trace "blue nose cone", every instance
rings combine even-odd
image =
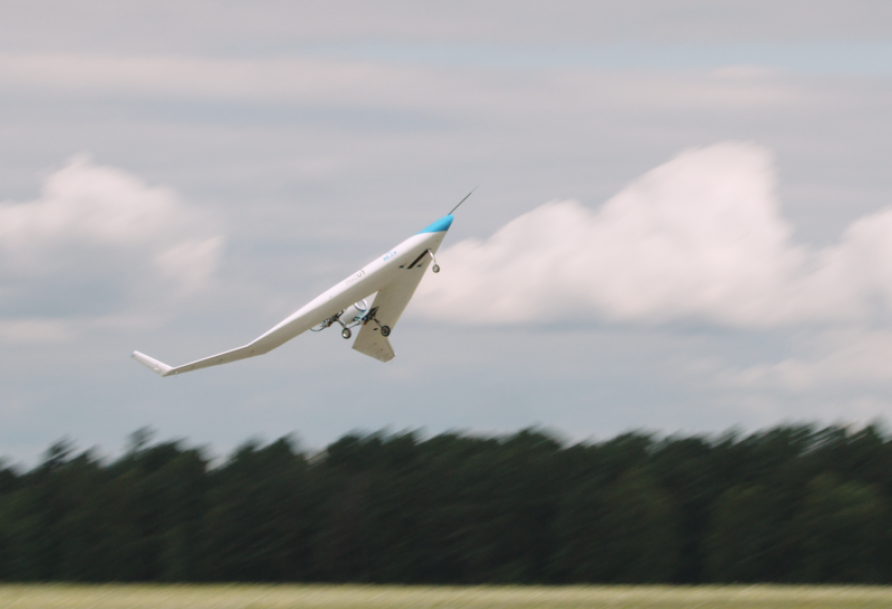
[[[448,230],[453,221],[453,215],[446,215],[428,226],[418,233],[419,234],[427,233],[444,232]]]

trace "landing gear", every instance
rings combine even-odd
[[[352,331],[348,328],[344,328],[341,332],[341,336],[345,339],[350,339],[352,335]]]
[[[323,330],[331,326],[335,323],[339,323],[343,326],[344,324],[340,320],[340,316],[344,313],[341,311],[328,318],[322,322],[317,326],[311,329],[311,331],[316,332]]]
[[[378,309],[377,307],[373,307],[368,313],[364,319],[363,325],[373,322],[378,325],[381,331],[381,335],[385,337],[389,336],[391,330],[389,326],[382,325],[379,320],[375,317]]]
[[[367,314],[364,318],[363,325],[373,322],[379,326],[382,336],[386,337],[390,335],[391,329],[389,326],[383,325],[380,322],[375,316],[377,312],[378,308],[374,306]]]
[[[440,270],[439,266],[436,262],[436,260],[433,254],[429,248],[427,251],[434,263],[432,267],[432,271],[437,274]]]

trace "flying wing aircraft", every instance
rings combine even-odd
[[[175,367],[170,366],[137,351],[133,352],[132,357],[161,376],[170,376],[264,354],[308,330],[319,331],[337,324],[344,339],[352,338],[352,328],[361,327],[352,348],[386,363],[395,356],[388,338],[429,266],[435,274],[440,271],[434,256],[453,221],[453,213],[471,194],[470,192],[451,212],[404,241],[325,292],[268,331],[246,345]]]

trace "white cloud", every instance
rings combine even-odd
[[[786,358],[778,363],[762,364],[741,368],[727,368],[717,373],[716,380],[725,386],[762,390],[779,390],[790,393],[804,393],[832,388],[844,388],[855,393],[892,389],[892,331],[885,329],[868,329],[856,327],[822,332],[810,338],[802,350],[804,354]]]
[[[887,317],[892,297],[892,211],[883,211],[854,222],[835,246],[816,251],[792,242],[792,230],[780,215],[771,152],[752,144],[724,143],[702,149],[687,151],[636,180],[595,212],[574,201],[550,202],[508,223],[488,239],[462,241],[439,254],[443,271],[438,278],[422,283],[415,309],[430,317],[465,323],[525,323],[590,318],[651,324],[687,320],[739,327],[760,327],[790,324],[856,322]]]
[[[712,112],[719,108],[743,108],[789,106],[804,101],[802,86],[784,79],[780,73],[768,69],[731,67],[723,69],[662,74],[658,72],[623,73],[574,67],[550,72],[520,72],[481,68],[467,70],[364,59],[325,58],[309,56],[239,59],[167,55],[54,54],[0,53],[0,90],[12,98],[51,95],[77,99],[155,99],[167,102],[187,100],[245,103],[322,105],[329,109],[359,107],[430,112],[490,112],[500,119],[517,114],[540,113],[543,106],[591,110],[592,105],[626,108],[652,108],[654,96],[659,96],[661,108],[701,108]]]
[[[281,102],[373,104],[386,100],[391,103],[399,99],[395,89],[410,101],[430,97],[424,92],[431,88],[444,88],[428,73],[416,68],[385,66],[367,62],[301,58],[251,60],[231,59],[208,59],[200,57],[160,55],[134,56],[53,54],[0,54],[0,85],[12,94],[30,91],[62,93],[77,96],[131,96],[140,99],[159,97],[165,99],[198,99]]]
[[[15,10],[7,10],[0,25],[0,37],[9,47],[104,47],[116,50],[148,47],[158,49],[185,48],[208,52],[237,49],[263,51],[287,49],[314,41],[331,43],[388,41],[537,44],[546,48],[555,44],[670,43],[689,45],[705,42],[737,43],[741,41],[780,42],[840,40],[886,40],[890,9],[884,2],[857,2],[857,8],[832,0],[788,0],[781,4],[767,0],[723,0],[721,4],[701,2],[668,3],[663,0],[640,0],[632,5],[614,0],[539,2],[527,0],[511,2],[510,11],[502,1],[456,1],[434,5],[401,0],[370,3],[354,0],[339,0],[323,3],[299,3],[268,0],[246,4],[197,0],[187,3],[162,0],[113,3],[85,0],[76,4],[55,0],[37,3],[18,3]]]
[[[50,344],[73,341],[77,336],[76,330],[67,321],[56,319],[33,319],[23,318],[14,320],[0,319],[0,341],[9,344]]]
[[[0,202],[0,314],[0,336],[12,342],[69,340],[75,333],[68,321],[95,326],[105,322],[120,325],[122,313],[137,318],[141,301],[151,301],[154,308],[206,286],[218,262],[223,238],[214,234],[212,218],[184,204],[168,189],[150,186],[121,170],[96,165],[85,156],[80,156],[47,178],[39,198],[30,202]]]

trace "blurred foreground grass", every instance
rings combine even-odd
[[[506,587],[492,586],[469,587],[276,585],[48,585],[0,585],[0,609],[78,609],[145,609],[162,607],[166,609],[284,609],[288,608],[335,609],[358,607],[369,608],[553,608],[669,609],[702,607],[735,609],[790,608],[892,608],[892,588],[872,587],[786,586],[712,586],[690,587],[638,586]]]

